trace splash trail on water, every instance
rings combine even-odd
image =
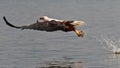
[[[113,41],[112,39],[108,38],[102,37],[103,43],[106,43],[104,44],[103,44],[103,48],[109,51],[111,51],[115,54],[120,54],[120,41],[117,40]]]

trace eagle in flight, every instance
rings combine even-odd
[[[4,16],[3,18],[7,25],[11,27],[24,30],[25,29],[31,29],[35,30],[44,31],[51,32],[59,30],[66,32],[74,31],[77,35],[79,37],[83,37],[84,35],[83,31],[82,30],[80,31],[74,26],[80,26],[84,24],[86,22],[80,21],[73,21],[59,20],[47,17],[48,16],[44,16],[40,17],[40,20],[42,20],[40,23],[37,19],[36,23],[30,24],[31,25],[20,26],[16,26],[7,21],[6,17]]]

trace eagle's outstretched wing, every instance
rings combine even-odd
[[[63,30],[63,26],[59,24],[60,25],[56,24],[56,21],[45,22],[41,22],[37,21],[36,23],[31,24],[27,26],[20,26],[22,27],[16,26],[7,21],[6,17],[4,16],[3,18],[7,25],[14,28],[21,29],[30,29],[44,31],[52,31]]]
[[[7,21],[5,15],[3,18],[7,25],[11,27],[18,28],[19,29],[23,27],[21,27],[15,26],[10,23]]]

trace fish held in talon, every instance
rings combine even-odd
[[[40,19],[43,19],[45,21],[41,22],[40,23],[37,19],[36,23],[35,23],[28,25],[20,26],[16,26],[7,21],[6,17],[4,16],[3,18],[6,24],[7,25],[14,28],[20,29],[24,30],[22,29],[29,29],[41,31],[51,32],[60,30],[64,32],[68,32],[73,31],[78,35],[76,36],[83,37],[84,34],[83,31],[81,31],[77,30],[75,26],[80,25],[81,27],[80,22],[69,21],[65,21],[64,19],[64,21],[55,19],[51,19],[53,18],[47,20],[41,17]],[[81,24],[83,24],[82,22]]]

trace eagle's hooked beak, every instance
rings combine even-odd
[[[74,30],[77,35],[78,36],[82,38],[84,35],[83,31],[80,31],[76,29]]]

